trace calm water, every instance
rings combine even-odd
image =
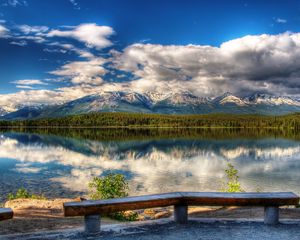
[[[130,194],[154,193],[179,190],[186,191],[218,191],[221,187],[221,183],[225,178],[224,170],[228,160],[238,169],[242,185],[248,191],[254,191],[258,189],[262,191],[293,191],[300,194],[300,141],[276,135],[260,134],[248,137],[238,133],[224,135],[220,134],[207,134],[199,133],[195,135],[180,138],[173,134],[151,134],[151,130],[145,134],[127,133],[107,133],[103,130],[90,130],[86,132],[66,133],[67,129],[62,135],[56,134],[46,134],[7,132],[0,132],[0,200],[4,200],[7,194],[23,186],[35,193],[42,193],[48,197],[72,197],[87,193],[87,184],[93,176],[101,176],[111,171],[125,174],[130,183]]]

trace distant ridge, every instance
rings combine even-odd
[[[255,94],[241,98],[228,92],[220,96],[214,98],[202,97],[196,96],[189,92],[181,92],[164,94],[156,92],[139,93],[135,92],[117,91],[110,91],[86,96],[78,99],[61,104],[53,105],[20,106],[14,111],[7,111],[4,106],[0,107],[0,111],[1,119],[9,120],[20,119],[28,119],[58,117],[95,112],[120,112],[143,113],[178,114],[199,114],[218,113],[241,114],[283,115],[295,112],[300,112],[300,99],[283,96],[276,96],[265,94]]]

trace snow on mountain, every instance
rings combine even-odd
[[[254,105],[264,104],[265,105],[287,105],[300,106],[300,101],[296,99],[294,99],[290,97],[281,96],[277,96],[266,94],[254,94],[250,96],[242,98],[236,96],[228,92],[212,100],[216,103],[222,104],[223,105],[227,103],[231,103],[235,104],[239,106]]]
[[[43,105],[29,106],[18,106],[16,110],[8,111],[5,107],[0,108],[0,115],[2,119],[24,119],[44,117],[56,117],[94,112],[127,112],[150,113],[175,114],[200,114],[215,113],[252,114],[266,114],[273,115],[286,114],[296,112],[300,112],[300,100],[295,98],[280,96],[276,96],[265,94],[256,94],[243,98],[236,96],[231,93],[226,93],[215,98],[200,97],[188,92],[163,93],[153,92],[141,93],[125,91],[108,91],[90,95],[62,104],[47,106]]]
[[[9,113],[9,112],[4,109],[5,108],[0,107],[0,116],[3,116]]]
[[[244,100],[249,103],[252,104],[258,104],[277,105],[291,105],[300,106],[300,102],[298,100],[290,98],[290,97],[279,96],[275,96],[267,94],[255,94],[253,95],[244,99]]]
[[[144,95],[148,97],[151,101],[151,102],[155,104],[156,103],[166,99],[167,98],[171,95],[170,93],[166,93],[152,92],[146,92]]]
[[[242,99],[238,97],[237,97],[232,94],[228,92],[218,97],[213,100],[214,102],[222,105],[229,104],[235,104],[239,106],[245,106],[246,104],[246,102]]]
[[[3,116],[4,118],[9,120],[12,119],[27,119],[39,117],[41,111],[44,109],[45,105],[37,105],[35,106],[19,106],[20,108],[15,111],[11,112],[8,113]]]
[[[229,96],[225,98],[220,101],[220,104],[233,103],[237,105],[242,106],[246,105],[244,101],[241,99],[237,97],[233,96]]]
[[[0,106],[0,116],[3,116],[8,114],[14,112],[23,107],[24,106]]]
[[[207,98],[198,97],[194,95],[189,92],[178,92],[180,93],[175,93],[167,97],[166,100],[173,104],[193,105],[203,104],[204,103],[208,103],[209,99]]]
[[[131,92],[119,92],[121,93],[121,97],[120,99],[125,101],[129,103],[142,103],[148,106],[150,106],[152,105],[152,101],[147,95],[139,94],[141,93]]]

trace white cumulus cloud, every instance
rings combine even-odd
[[[19,28],[24,34],[29,34],[33,33],[34,34],[38,34],[42,33],[47,32],[49,28],[46,26],[34,26],[24,25],[20,25]]]
[[[108,71],[102,66],[106,61],[105,59],[101,58],[94,58],[94,59],[87,61],[76,61],[63,65],[60,69],[50,72],[52,74],[59,76],[61,76],[70,78],[72,83],[77,84],[90,84],[94,85],[101,84],[103,81],[101,77],[102,76]]]
[[[11,82],[19,85],[47,85],[46,83],[40,80],[32,79],[25,79],[23,80],[18,80]]]
[[[138,79],[131,82],[132,86],[141,91],[151,90],[172,89],[170,90],[181,89],[190,90],[198,95],[217,95],[229,91],[240,94],[247,94],[258,91],[291,95],[299,93],[300,87],[300,33],[284,33],[277,35],[266,35],[268,34],[248,36],[225,42],[219,47],[196,45],[181,45],[135,44],[129,46],[122,52],[113,51],[114,66],[121,70],[133,73]]]
[[[68,101],[105,90],[130,90],[139,92],[152,91],[164,92],[182,90],[187,90],[199,96],[216,96],[228,91],[240,96],[260,92],[282,95],[300,96],[300,33],[287,33],[275,35],[251,35],[225,42],[218,47],[199,45],[167,45],[138,43],[128,46],[122,51],[111,50],[109,58],[96,57],[97,51],[89,49],[76,47],[70,43],[55,41],[45,43],[49,49],[55,48],[67,51],[73,51],[87,60],[69,62],[50,72],[57,79],[68,82],[68,87],[51,90],[34,90],[30,89],[7,95],[0,95],[0,105],[23,103],[25,98],[28,103],[52,103]],[[108,75],[104,77],[109,71],[116,71],[118,76],[124,76],[121,82],[104,81]],[[81,27],[77,27],[63,33],[69,36]],[[33,85],[22,83],[15,82],[19,87]],[[134,76],[125,81],[127,76]],[[29,35],[26,37],[34,37]],[[127,72],[131,74],[123,74]]]
[[[83,58],[92,59],[96,57],[90,52],[89,51],[78,48],[71,44],[65,43],[56,42],[52,42],[48,44],[49,46],[58,47],[62,49],[55,49],[53,50],[59,51],[63,50],[64,52],[69,51],[73,52],[77,54],[81,57]]]
[[[99,26],[93,23],[89,24],[82,24],[78,26],[74,27],[70,30],[52,30],[46,35],[49,37],[59,37],[72,38],[84,43],[89,47],[93,47],[98,49],[102,49],[113,45],[111,41],[108,39],[113,33],[114,35],[114,31],[111,27],[107,26]]]
[[[16,85],[16,88],[23,89],[34,89],[32,86],[28,85]]]

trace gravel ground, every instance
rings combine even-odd
[[[260,221],[251,221],[251,222],[242,220],[238,221],[208,220],[191,220],[187,225],[180,225],[176,224],[170,220],[161,220],[153,221],[150,223],[136,223],[109,225],[103,227],[103,231],[100,234],[92,236],[87,236],[82,233],[82,229],[78,229],[58,232],[47,232],[34,234],[2,236],[2,239],[13,240],[11,239],[28,240],[33,240],[42,239],[46,240],[71,239],[76,239],[81,240],[86,239],[95,240],[93,239],[106,240],[127,240],[131,239],[140,240],[161,240],[159,239],[170,240],[180,239],[189,240],[249,240],[262,240],[266,239],[271,240],[283,240],[287,239],[292,240],[300,240],[300,221],[286,221],[276,226],[266,226]]]
[[[63,216],[63,203],[70,201],[78,201],[81,199],[77,198],[75,199],[56,199],[48,200],[26,199],[18,199],[6,202],[5,206],[13,209],[14,213],[14,218],[7,221],[0,221],[0,239],[2,235],[21,233],[24,234],[34,232],[59,231],[78,228],[83,226],[83,217],[70,217],[68,218]],[[238,220],[241,219],[262,219],[264,214],[264,208],[260,207],[228,207],[224,208],[208,207],[189,207],[189,218],[204,218]],[[143,221],[166,218],[172,214],[173,207],[168,208],[160,208],[139,210],[139,220]],[[300,208],[280,208],[280,220],[291,219],[300,220]],[[107,218],[102,218],[101,222],[103,226],[121,223],[118,221]]]

